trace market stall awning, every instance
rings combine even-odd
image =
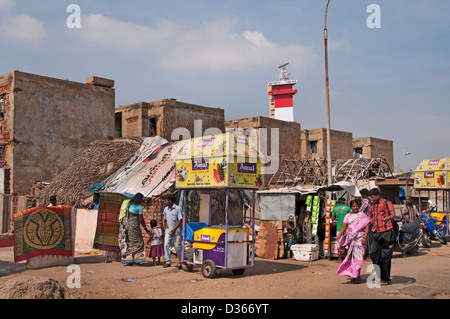
[[[257,193],[260,194],[278,194],[282,193],[286,194],[291,193],[297,193],[305,195],[309,194],[313,194],[327,187],[319,186],[310,186],[308,185],[306,186],[285,187],[282,188],[263,190],[258,191]]]
[[[360,197],[361,195],[358,188],[353,183],[345,181],[341,181],[327,187],[326,188],[327,191],[345,191],[354,197]]]
[[[449,172],[448,168],[449,158],[443,158],[439,159],[431,159],[423,160],[415,171],[414,174],[414,187],[420,189],[450,189],[450,183]]]
[[[314,186],[310,185],[290,187],[281,188],[277,189],[263,190],[256,192],[259,194],[263,194],[290,193],[311,194],[316,193],[321,190],[330,191],[346,191],[351,195],[355,197],[359,197],[361,196],[358,188],[353,183],[345,181],[341,181],[333,184],[329,186]]]

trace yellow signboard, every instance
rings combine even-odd
[[[224,133],[226,134],[215,135],[191,139],[182,149],[178,155],[177,160],[196,158],[223,157],[224,156],[234,156],[256,158],[262,158],[262,154],[258,150],[252,139],[244,135],[236,133]]]
[[[201,229],[194,232],[194,237],[192,238],[196,241],[193,248],[200,249],[210,250],[216,247],[217,243],[223,244],[225,241],[225,229],[221,228],[206,227]],[[234,228],[230,228],[227,233],[242,232],[246,233],[247,240],[249,239],[250,229],[246,228],[240,228],[238,229]]]
[[[414,184],[415,188],[443,189],[450,188],[450,181],[448,167],[448,158],[444,158],[442,159],[431,159],[422,161],[419,166],[416,170],[414,174]]]
[[[181,188],[215,188],[219,187],[260,188],[263,184],[263,161],[257,149],[249,137],[243,135],[231,133],[224,134],[191,139],[180,152],[176,160],[176,187]]]

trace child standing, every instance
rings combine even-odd
[[[157,227],[157,221],[153,219],[150,223],[151,228],[150,235],[150,252],[149,257],[153,257],[153,265],[156,265],[156,258],[158,258],[158,265],[160,264],[160,260],[161,256],[164,256],[164,251],[163,238],[162,240],[163,234],[161,227]]]

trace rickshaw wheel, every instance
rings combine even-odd
[[[211,260],[207,260],[203,262],[201,271],[203,276],[206,278],[214,278],[216,274],[216,267],[215,263]]]

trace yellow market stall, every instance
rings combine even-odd
[[[448,215],[450,211],[450,171],[449,167],[450,163],[450,158],[442,158],[440,159],[428,159],[421,162],[414,173],[414,188],[419,191],[419,207],[422,207],[421,191],[434,191],[435,193],[437,212],[433,212],[431,215],[437,218],[438,221],[436,225],[442,232],[445,236],[449,236],[449,224]],[[442,192],[442,210],[440,211],[438,206],[438,192]]]
[[[196,223],[186,223],[186,218],[183,219],[183,238],[182,261],[185,270],[190,270],[195,265],[202,265],[202,275],[207,278],[211,278],[215,276],[217,268],[229,270],[238,275],[242,275],[246,268],[254,267],[255,245],[255,231],[254,227],[255,209],[255,191],[263,186],[263,158],[252,140],[247,136],[237,133],[227,133],[218,135],[195,138],[191,139],[180,151],[176,159],[176,188],[181,190],[206,189],[224,189],[226,194],[225,211],[225,225],[211,225],[211,204],[204,215],[209,217],[200,217],[202,222]],[[228,216],[228,191],[233,188],[253,190],[252,202],[252,229],[244,228],[240,225],[229,225]],[[185,242],[193,243],[194,252],[191,260],[185,260]]]

